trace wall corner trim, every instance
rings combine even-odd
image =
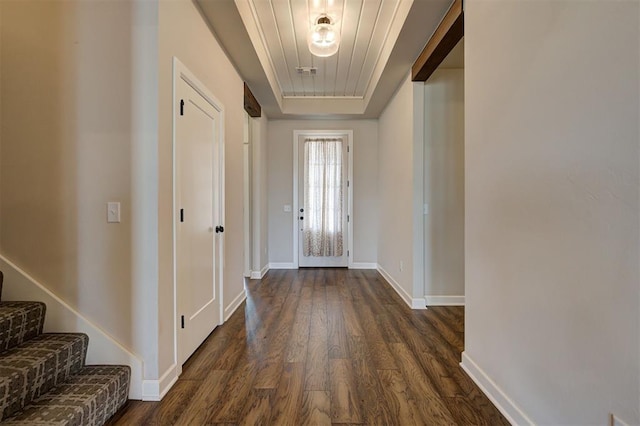
[[[246,292],[244,289],[244,281],[243,284],[243,290],[230,302],[228,306],[224,308],[224,317],[223,319],[225,323],[238,308],[246,298]]]
[[[270,269],[270,265],[268,264],[267,264],[259,271],[252,271],[250,275],[250,279],[262,279]]]
[[[412,298],[410,294],[406,292],[406,290],[401,287],[382,266],[378,264],[376,268],[378,271],[387,282],[405,302],[411,309],[425,309],[426,307],[424,298]]]
[[[534,425],[534,422],[523,412],[485,372],[472,360],[465,350],[462,354],[462,361],[460,365],[469,376],[478,386],[512,425]]]
[[[465,296],[448,296],[450,295],[445,296],[435,295],[431,296],[426,294],[425,298],[427,306],[465,306]]]
[[[3,300],[36,300],[46,303],[46,311],[44,332],[81,332],[89,335],[89,343],[87,353],[87,364],[122,364],[131,366],[131,381],[129,392],[129,399],[141,399],[143,395],[143,385],[144,363],[142,359],[121,344],[112,336],[73,307],[4,256],[0,254],[0,268],[5,274],[3,289]]]
[[[142,401],[160,401],[178,380],[179,375],[178,364],[174,364],[167,369],[167,371],[157,380],[144,380],[142,386]]]
[[[418,310],[423,310],[427,309],[427,307],[426,302],[424,298],[413,298],[411,302],[411,309]]]

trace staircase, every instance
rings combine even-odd
[[[46,308],[45,304],[40,302],[0,302],[0,423],[10,425],[82,425],[101,426],[126,403],[128,397],[130,370],[129,366],[95,365],[85,365],[88,342],[88,336],[81,333],[42,333]],[[2,289],[3,275],[0,271],[0,296]]]

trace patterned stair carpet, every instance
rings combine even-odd
[[[14,425],[101,426],[127,402],[131,372],[129,366],[113,366],[109,365],[85,366],[89,337],[81,333],[42,333],[46,309],[45,304],[38,302],[0,302],[0,423]],[[2,276],[0,272],[0,292],[2,287]]]
[[[130,376],[130,371],[128,367],[116,366],[86,366],[68,380],[51,391],[36,399],[18,415],[3,421],[2,424],[17,425],[50,425],[97,426],[102,425],[119,410],[127,399]]]

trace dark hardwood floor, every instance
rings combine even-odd
[[[298,271],[271,270],[264,279],[251,281],[247,289],[247,300],[224,325],[216,329],[184,366],[181,377],[161,402],[130,401],[108,425],[203,425],[207,424],[244,425],[313,425],[346,424],[404,425],[505,425],[509,424],[458,365],[464,342],[464,309],[460,307],[436,307],[421,311],[411,311],[376,271],[336,269],[302,269]]]

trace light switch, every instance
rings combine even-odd
[[[292,210],[292,206],[287,204],[288,205],[284,205],[284,212],[291,212]]]
[[[120,214],[120,202],[108,202],[107,205],[107,222],[110,223],[118,223],[121,221]]]

